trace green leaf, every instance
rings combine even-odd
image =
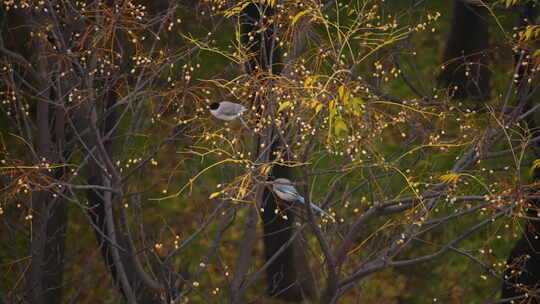
[[[351,98],[349,104],[352,109],[357,112],[361,112],[362,110],[362,105],[364,105],[364,101],[363,99],[359,97],[354,97],[356,98]]]
[[[291,102],[287,101],[282,103],[281,103],[277,111],[278,113],[282,111],[286,108],[290,106]]]
[[[336,136],[340,136],[342,132],[346,132],[346,134],[349,130],[346,124],[341,117],[337,117],[334,123],[334,132]]]
[[[364,102],[363,98],[359,97],[356,97],[352,99],[352,102],[355,104],[360,105],[364,104]]]

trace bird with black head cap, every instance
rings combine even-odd
[[[227,101],[222,101],[217,103],[213,103],[209,106],[211,114],[215,117],[221,120],[227,121],[231,121],[236,119],[240,120],[243,125],[250,131],[251,130],[247,125],[241,115],[248,110],[246,107],[240,104]]]

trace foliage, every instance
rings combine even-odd
[[[530,148],[539,142],[538,127],[530,123],[540,105],[530,102],[538,88],[535,44],[540,34],[538,24],[515,29],[514,43],[499,19],[509,14],[492,4],[493,31],[499,31],[501,54],[528,52],[515,63],[511,55],[489,68],[498,73],[490,100],[480,105],[452,98],[454,88],[439,87],[433,80],[442,67],[433,63],[442,46],[440,41],[448,22],[448,4],[393,5],[379,0],[326,1],[206,1],[196,2],[158,1],[144,5],[129,1],[5,1],[1,4],[6,20],[0,42],[1,115],[0,194],[0,264],[7,274],[0,279],[0,302],[16,302],[26,295],[36,252],[36,231],[53,217],[43,211],[67,205],[63,302],[89,303],[129,301],[129,288],[143,271],[151,283],[142,280],[145,292],[132,296],[176,303],[226,303],[237,294],[252,302],[265,296],[261,278],[265,265],[263,244],[248,241],[252,229],[259,239],[263,231],[250,225],[264,209],[258,194],[268,185],[273,167],[283,166],[295,171],[294,185],[304,197],[329,211],[338,221],[312,214],[303,205],[283,202],[274,213],[296,224],[291,237],[299,241],[314,278],[316,293],[309,301],[325,303],[354,303],[357,298],[373,303],[424,303],[438,298],[445,303],[481,303],[495,298],[502,281],[509,249],[520,234],[538,195],[536,184],[530,182],[530,173],[540,165]],[[250,75],[242,68],[253,56],[250,46],[259,42],[258,34],[268,28],[276,30],[271,42],[284,51],[281,75],[262,70]],[[243,117],[254,132],[246,131],[238,121],[222,122],[209,115],[208,104],[222,100],[240,102],[249,109]],[[252,4],[262,11],[275,10],[273,17],[258,19],[259,28],[242,41],[239,16]],[[255,152],[267,148],[255,138],[284,143],[274,152],[275,160],[265,161]],[[108,244],[110,252],[132,257],[107,260],[101,244]],[[99,206],[104,206],[103,227],[96,218]],[[519,4],[513,0],[500,2],[506,7]],[[252,259],[239,259],[245,250]],[[100,194],[93,202],[90,192]]]

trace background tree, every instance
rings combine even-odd
[[[488,66],[489,50],[489,33],[488,31],[490,18],[488,9],[482,1],[475,1],[455,0],[452,12],[452,21],[443,56],[443,69],[438,79],[442,86],[446,86],[452,89],[451,93],[455,98],[484,101],[489,98],[490,90],[490,70]]]

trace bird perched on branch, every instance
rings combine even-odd
[[[300,195],[296,189],[292,184],[291,181],[285,178],[278,178],[273,181],[272,185],[274,193],[281,199],[288,202],[300,201],[301,203],[305,203],[305,199]],[[328,213],[316,205],[310,202],[310,208],[317,212],[321,213],[335,221],[334,217],[333,217]]]
[[[221,120],[230,121],[235,119],[239,119],[244,126],[250,131],[251,130],[247,125],[241,116],[247,109],[246,107],[240,104],[227,101],[222,101],[218,103],[213,103],[209,106],[210,108],[210,113],[215,117]]]

